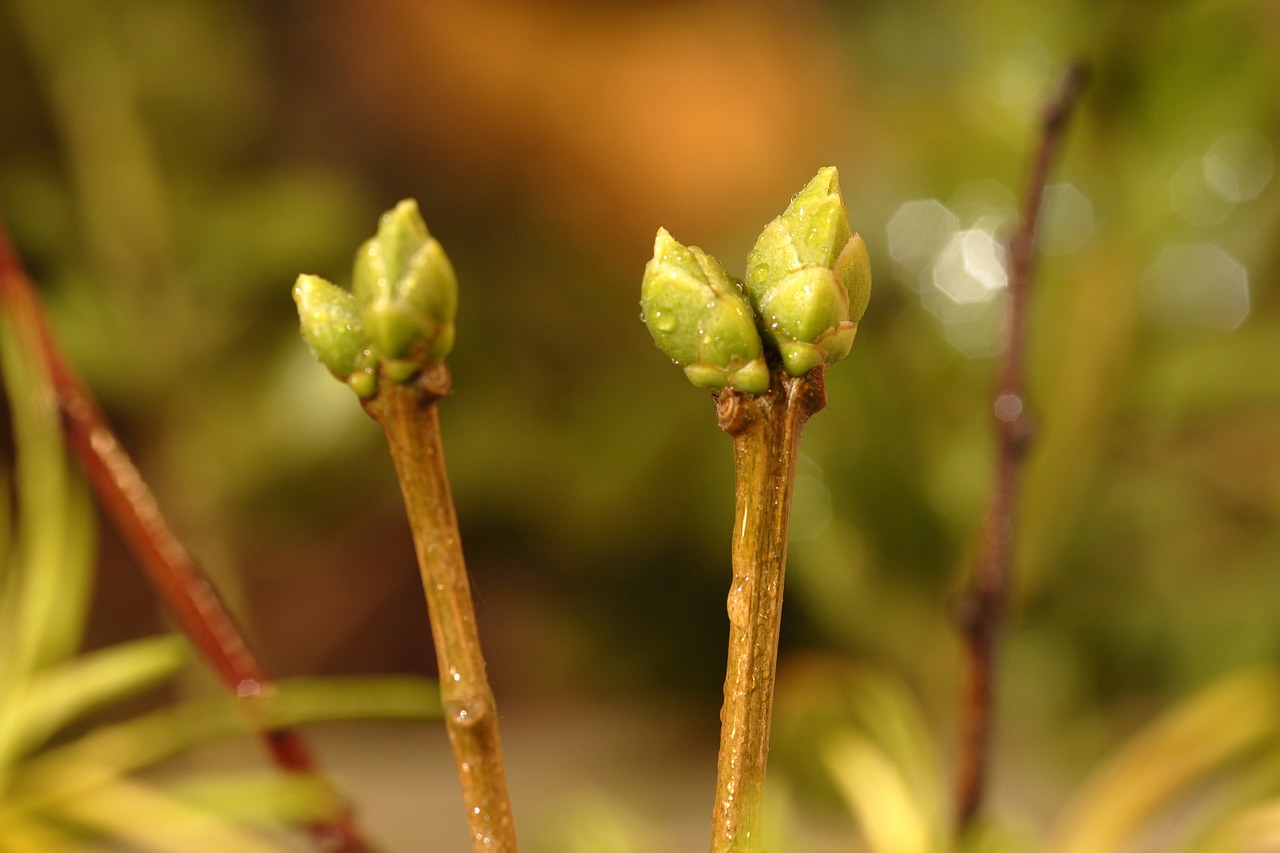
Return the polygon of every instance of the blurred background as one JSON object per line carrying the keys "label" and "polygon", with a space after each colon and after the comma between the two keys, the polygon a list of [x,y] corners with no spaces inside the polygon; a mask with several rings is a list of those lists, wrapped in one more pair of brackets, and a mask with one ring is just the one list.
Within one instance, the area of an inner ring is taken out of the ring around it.
{"label": "blurred background", "polygon": [[[395,201],[413,196],[456,266],[461,289],[453,394],[440,405],[450,473],[511,763],[517,819],[533,850],[606,850],[565,835],[596,820],[640,850],[694,849],[706,841],[723,673],[732,499],[731,440],[717,429],[712,403],[655,349],[638,316],[639,279],[658,227],[717,256],[737,275],[757,234],[821,165],[838,166],[853,226],[869,244],[876,285],[851,356],[828,373],[829,406],[808,425],[796,490],[771,784],[780,794],[777,823],[797,851],[850,850],[854,824],[813,758],[814,719],[843,706],[850,682],[873,677],[916,710],[944,788],[953,752],[962,663],[951,616],[989,489],[994,461],[989,399],[1007,281],[1003,253],[1043,105],[1072,59],[1088,59],[1094,72],[1049,190],[1032,316],[1029,396],[1040,430],[1027,466],[1015,594],[999,675],[994,810],[1034,837],[1092,765],[1157,711],[1220,676],[1280,655],[1280,188],[1280,4],[1257,2],[710,2],[248,2],[244,0],[3,0],[0,4],[0,208],[69,355],[95,391],[183,539],[225,591],[272,674],[435,673],[409,532],[381,432],[301,344],[289,288],[302,271],[349,283],[351,254]],[[466,850],[464,822],[442,729],[364,726],[321,731],[325,757],[389,849]],[[112,531],[103,524],[90,647],[163,630],[153,596]]]}

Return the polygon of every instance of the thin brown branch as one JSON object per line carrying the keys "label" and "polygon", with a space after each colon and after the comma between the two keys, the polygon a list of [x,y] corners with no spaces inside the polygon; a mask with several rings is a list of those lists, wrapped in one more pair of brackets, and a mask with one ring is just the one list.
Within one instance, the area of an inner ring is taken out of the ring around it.
{"label": "thin brown branch", "polygon": [[[249,648],[238,626],[213,586],[170,529],[153,496],[83,382],[76,376],[57,344],[34,289],[0,221],[0,304],[16,321],[15,326],[28,331],[31,339],[23,343],[40,351],[55,390],[68,445],[81,464],[103,508],[139,562],[165,608],[231,693],[239,698],[242,711],[276,765],[285,772],[323,778],[302,733],[288,727],[266,727],[263,723],[263,705],[275,695],[275,687]],[[348,810],[333,818],[307,827],[322,850],[361,853],[369,850]]]}
{"label": "thin brown branch", "polygon": [[1032,279],[1036,237],[1048,179],[1070,115],[1087,78],[1087,68],[1078,63],[1068,71],[1061,88],[1044,113],[1039,144],[1028,176],[1019,222],[1009,244],[1010,270],[1006,338],[992,400],[997,440],[997,462],[994,487],[980,533],[977,555],[970,585],[961,607],[960,624],[967,652],[968,682],[962,708],[961,748],[957,780],[957,821],[962,831],[971,824],[981,809],[989,766],[989,746],[993,721],[993,688],[998,640],[1009,592],[1017,508],[1023,463],[1032,437],[1031,421],[1025,402],[1025,371],[1027,308]]}
{"label": "thin brown branch", "polygon": [[498,715],[479,640],[474,607],[444,458],[436,402],[448,389],[450,380],[447,368],[440,365],[425,371],[410,384],[383,379],[377,395],[364,404],[367,412],[383,426],[398,475],[416,549],[436,653],[446,725],[459,774],[475,853],[516,853],[517,846],[498,729]]}
{"label": "thin brown branch", "polygon": [[801,378],[790,377],[777,366],[768,392],[759,396],[727,390],[716,399],[720,426],[734,438],[736,508],[732,550],[733,579],[727,603],[730,626],[728,661],[724,691],[711,853],[749,853],[762,850],[761,821],[781,618],[790,511],[799,442],[807,419],[825,406],[825,393],[821,368]]}

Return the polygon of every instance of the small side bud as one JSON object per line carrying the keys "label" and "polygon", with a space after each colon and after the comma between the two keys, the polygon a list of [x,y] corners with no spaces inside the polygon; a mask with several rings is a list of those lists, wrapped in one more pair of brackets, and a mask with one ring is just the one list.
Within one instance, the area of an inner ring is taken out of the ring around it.
{"label": "small side bud", "polygon": [[765,228],[749,254],[746,289],[759,316],[765,338],[778,349],[788,373],[799,376],[816,367],[838,361],[850,351],[859,320],[869,300],[871,281],[869,262],[863,240],[851,231],[835,167],[824,167],[792,201],[788,208]]}
{"label": "small side bud", "polygon": [[644,321],[656,344],[685,371],[687,377],[696,386],[715,389],[727,387],[750,393],[763,393],[769,386],[769,374],[752,311],[741,286],[716,260],[696,247],[684,247],[664,229],[659,230],[655,241],[653,258],[647,263],[642,284],[641,304]]}
{"label": "small side bud", "polygon": [[437,241],[430,236],[414,201],[406,199],[381,217],[377,234],[361,246],[356,255],[353,278],[353,289],[367,333],[381,356],[387,359],[416,361],[422,364],[439,363],[452,349],[457,302],[457,285],[454,269]]}
{"label": "small side bud", "polygon": [[370,389],[369,383],[357,377],[369,372],[367,362],[371,361],[368,337],[362,326],[354,295],[316,275],[299,275],[293,290],[293,297],[299,314],[302,336],[320,362],[342,381],[349,382],[356,376],[358,381],[351,386],[361,393],[356,384],[368,389],[360,396],[371,396],[376,389],[376,381]]}

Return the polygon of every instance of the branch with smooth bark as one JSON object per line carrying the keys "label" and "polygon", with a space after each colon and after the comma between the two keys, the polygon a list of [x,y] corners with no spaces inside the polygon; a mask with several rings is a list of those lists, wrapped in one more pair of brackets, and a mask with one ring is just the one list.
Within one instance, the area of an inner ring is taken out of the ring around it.
{"label": "branch with smooth bark", "polygon": [[1009,241],[1008,255],[1010,264],[1006,335],[993,395],[997,453],[994,486],[979,535],[978,549],[969,587],[961,603],[958,616],[966,651],[967,683],[962,709],[960,754],[956,782],[957,822],[962,831],[972,824],[981,809],[988,775],[998,641],[1009,594],[1023,463],[1032,439],[1032,420],[1025,401],[1025,369],[1028,303],[1032,281],[1036,239],[1049,175],[1071,113],[1088,75],[1085,65],[1077,64],[1069,70],[1057,95],[1044,111],[1039,143],[1030,170],[1016,230]]}
{"label": "branch with smooth bark", "polygon": [[448,387],[448,372],[442,367],[410,383],[387,383],[378,395],[365,403],[366,410],[383,426],[398,475],[418,559],[437,659],[445,722],[459,775],[474,850],[496,853],[515,853],[517,848],[498,727],[496,703],[487,676],[445,462],[436,402]]}
{"label": "branch with smooth bark", "polygon": [[825,406],[825,370],[848,354],[870,295],[871,275],[865,244],[851,229],[835,168],[825,167],[764,230],[748,256],[746,281],[736,279],[714,258],[695,246],[684,246],[660,228],[641,285],[642,316],[654,340],[696,386],[714,390],[720,427],[734,438],[736,515],[731,554],[733,575],[727,605],[730,627],[711,844],[711,853],[752,853],[762,850],[762,814],[781,620],[790,512],[800,436],[807,419]]}
{"label": "branch with smooth bark", "polygon": [[801,433],[809,417],[825,406],[823,367],[797,378],[777,369],[769,390],[759,396],[728,390],[716,399],[719,426],[734,439],[735,483],[735,520],[731,551],[733,576],[727,602],[730,627],[713,820],[712,853],[761,850],[762,811],[779,643],[791,505]]}
{"label": "branch with smooth bark", "polygon": [[377,234],[358,248],[350,292],[314,275],[300,275],[293,290],[303,335],[320,362],[357,394],[365,411],[383,427],[399,479],[418,560],[436,654],[447,729],[463,793],[470,835],[475,853],[516,853],[517,845],[500,742],[495,701],[487,677],[446,467],[436,403],[450,388],[450,375],[444,360],[453,345],[458,282],[441,245],[430,235],[414,201],[406,199],[380,218]]}

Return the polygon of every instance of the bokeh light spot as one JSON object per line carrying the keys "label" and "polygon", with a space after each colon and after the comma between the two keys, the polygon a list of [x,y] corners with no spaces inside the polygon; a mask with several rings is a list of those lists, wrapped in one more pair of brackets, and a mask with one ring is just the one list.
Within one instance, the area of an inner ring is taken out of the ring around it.
{"label": "bokeh light spot", "polygon": [[[959,218],[937,199],[925,199],[906,202],[898,208],[888,222],[886,228],[889,252],[894,261],[909,273],[917,274],[927,269],[959,228]],[[911,275],[907,277],[915,285],[917,276]]]}
{"label": "bokeh light spot", "polygon": [[1144,307],[1149,318],[1155,324],[1165,326],[1198,326],[1226,331],[1235,330],[1250,312],[1250,298],[1248,272],[1242,264],[1215,243],[1200,243],[1190,245],[1168,246],[1159,253],[1146,272],[1143,282]]}
{"label": "bokeh light spot", "polygon": [[1249,201],[1257,197],[1274,176],[1274,152],[1270,144],[1255,132],[1247,129],[1224,132],[1217,137],[1203,156],[1187,160],[1176,170],[1170,181],[1170,196],[1174,211],[1192,225],[1201,226],[1216,224],[1226,219],[1239,203]]}
{"label": "bokeh light spot", "polygon": [[958,304],[989,301],[996,290],[1004,288],[1007,282],[1004,249],[991,232],[983,228],[975,228],[955,233],[935,262],[933,280],[936,288]]}
{"label": "bokeh light spot", "polygon": [[1274,155],[1271,145],[1264,139],[1252,130],[1238,130],[1221,133],[1209,148],[1204,158],[1205,182],[1225,200],[1231,202],[1243,202],[1256,198],[1271,180],[1274,174]]}

